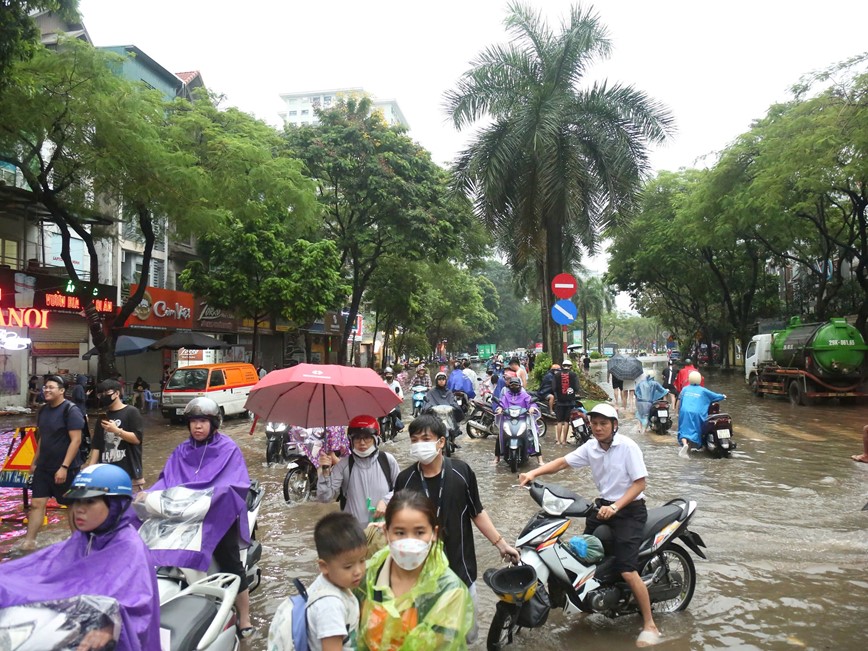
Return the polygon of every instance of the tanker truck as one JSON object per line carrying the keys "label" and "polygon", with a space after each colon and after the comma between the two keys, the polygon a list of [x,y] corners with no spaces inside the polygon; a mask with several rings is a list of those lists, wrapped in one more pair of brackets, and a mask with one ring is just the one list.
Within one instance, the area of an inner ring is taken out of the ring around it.
{"label": "tanker truck", "polygon": [[745,355],[745,378],[755,395],[762,397],[767,394],[788,396],[793,405],[809,405],[816,399],[827,398],[855,399],[867,395],[866,386],[868,347],[859,331],[842,318],[835,318],[823,323],[802,323],[800,317],[792,317],[786,329],[753,336]]}

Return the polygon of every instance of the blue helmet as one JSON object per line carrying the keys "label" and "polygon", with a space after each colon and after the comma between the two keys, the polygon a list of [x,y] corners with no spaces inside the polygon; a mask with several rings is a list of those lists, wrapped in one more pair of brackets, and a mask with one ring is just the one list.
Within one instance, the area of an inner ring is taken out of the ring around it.
{"label": "blue helmet", "polygon": [[110,464],[94,464],[80,471],[73,481],[70,490],[63,496],[70,499],[85,499],[95,497],[118,496],[132,498],[132,485],[131,478],[123,468]]}

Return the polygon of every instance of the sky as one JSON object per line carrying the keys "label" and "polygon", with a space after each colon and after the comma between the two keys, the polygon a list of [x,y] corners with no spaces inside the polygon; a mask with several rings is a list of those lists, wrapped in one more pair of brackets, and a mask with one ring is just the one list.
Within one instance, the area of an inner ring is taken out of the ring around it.
{"label": "sky", "polygon": [[[396,98],[410,126],[410,136],[430,151],[435,161],[445,165],[462,149],[472,132],[457,132],[446,119],[442,98],[486,46],[509,40],[503,25],[508,0],[366,0],[146,0],[80,0],[83,21],[95,45],[136,45],[171,72],[200,70],[209,89],[226,95],[227,102],[277,126],[281,93],[360,86],[378,98]],[[604,80],[632,85],[663,103],[673,114],[677,131],[672,141],[651,153],[654,170],[694,167],[714,163],[714,155],[741,134],[775,102],[788,99],[788,89],[805,73],[819,70],[866,50],[868,3],[863,0],[643,0],[598,0],[581,4],[595,9],[606,26],[613,44],[612,56],[588,70],[588,81]],[[563,0],[526,0],[557,29],[573,3]],[[588,266],[604,269],[605,256],[597,256]]]}

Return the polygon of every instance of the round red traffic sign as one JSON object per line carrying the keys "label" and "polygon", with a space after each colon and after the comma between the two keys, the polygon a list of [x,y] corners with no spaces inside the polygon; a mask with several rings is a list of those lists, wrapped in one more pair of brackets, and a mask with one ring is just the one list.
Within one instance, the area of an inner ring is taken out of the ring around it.
{"label": "round red traffic sign", "polygon": [[576,278],[570,274],[566,273],[562,273],[555,276],[552,281],[551,286],[553,292],[556,297],[563,299],[570,298],[577,292],[578,286]]}

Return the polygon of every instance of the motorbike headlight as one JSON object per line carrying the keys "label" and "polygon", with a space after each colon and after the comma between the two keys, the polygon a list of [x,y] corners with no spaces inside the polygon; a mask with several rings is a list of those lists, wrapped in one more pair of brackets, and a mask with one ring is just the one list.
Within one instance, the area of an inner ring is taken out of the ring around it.
{"label": "motorbike headlight", "polygon": [[283,431],[287,429],[287,424],[280,422],[277,423],[269,422],[266,425],[266,432],[276,432]]}
{"label": "motorbike headlight", "polygon": [[552,515],[560,515],[573,503],[573,499],[559,497],[550,492],[548,489],[545,489],[543,494],[542,505],[543,509],[548,513]]}

